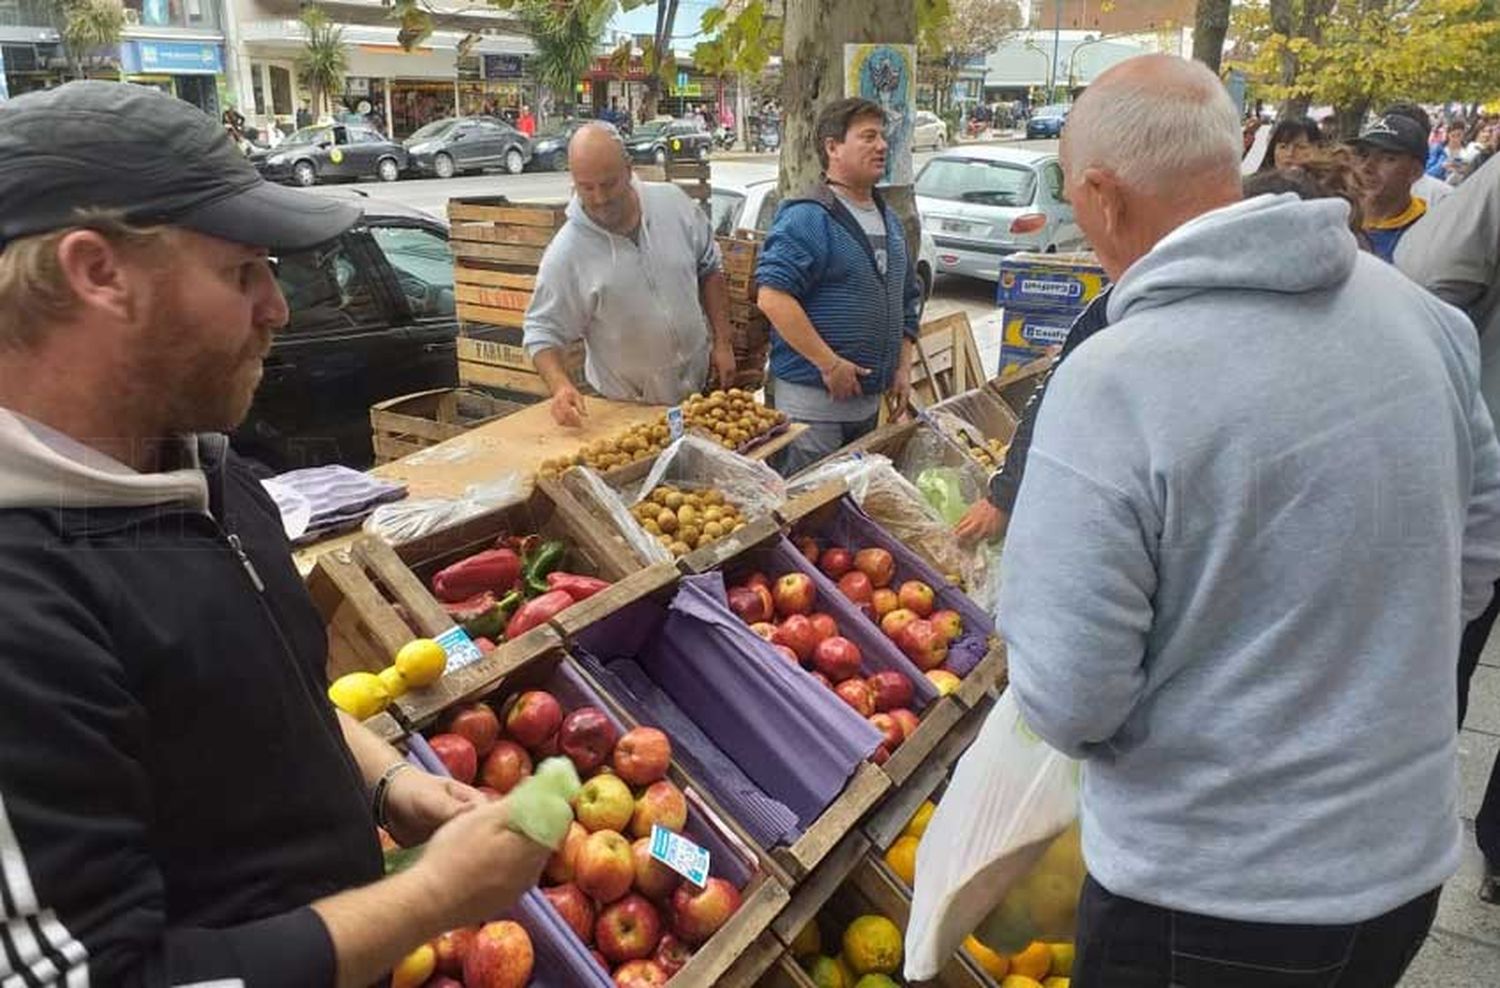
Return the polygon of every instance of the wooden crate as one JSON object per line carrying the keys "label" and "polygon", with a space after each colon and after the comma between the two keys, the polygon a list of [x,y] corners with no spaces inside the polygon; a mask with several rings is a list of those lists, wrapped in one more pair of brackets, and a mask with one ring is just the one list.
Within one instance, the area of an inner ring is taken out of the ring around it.
{"label": "wooden crate", "polygon": [[370,414],[373,447],[377,464],[390,462],[462,434],[473,428],[516,411],[525,406],[462,388],[443,388],[414,393],[386,400],[371,407]]}
{"label": "wooden crate", "polygon": [[[550,397],[550,389],[535,368],[521,343],[519,329],[493,329],[489,327],[465,326],[465,334],[456,339],[459,379],[465,385],[492,388],[543,398]],[[581,342],[563,348],[564,367],[583,393],[594,393],[587,386],[584,376],[585,351]]]}
{"label": "wooden crate", "polygon": [[921,408],[983,384],[985,378],[967,313],[957,312],[921,324],[912,371],[912,401]]}
{"label": "wooden crate", "polygon": [[512,272],[463,263],[461,259],[455,266],[455,295],[457,314],[462,322],[493,326],[521,328],[535,288],[535,275]]}
{"label": "wooden crate", "polygon": [[455,260],[455,296],[457,312],[461,323],[520,328],[535,285],[535,274],[544,252],[557,230],[567,222],[564,204],[515,203],[502,196],[453,198],[449,200],[450,248]]}
{"label": "wooden crate", "polygon": [[[851,872],[849,880],[836,896],[832,904],[836,912],[846,907],[860,910],[856,915],[873,910],[888,917],[905,931],[910,918],[911,894],[876,854],[866,854]],[[942,988],[995,988],[996,984],[975,962],[960,950],[946,963],[932,982]]]}
{"label": "wooden crate", "polygon": [[707,210],[711,194],[709,161],[685,160],[667,161],[666,166],[652,165],[639,165],[634,168],[635,175],[643,182],[669,182],[678,186],[688,196],[698,201]]}
{"label": "wooden crate", "polygon": [[986,386],[1020,418],[1031,398],[1054,364],[1054,358],[1045,356],[1019,366],[1010,366],[1002,373],[988,382]]}

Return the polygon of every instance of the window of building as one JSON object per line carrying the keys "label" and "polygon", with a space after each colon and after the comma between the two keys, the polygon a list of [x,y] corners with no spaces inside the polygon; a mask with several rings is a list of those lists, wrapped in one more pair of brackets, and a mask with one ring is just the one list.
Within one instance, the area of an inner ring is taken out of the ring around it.
{"label": "window of building", "polygon": [[269,69],[272,109],[272,113],[278,116],[290,116],[293,112],[291,72],[287,67],[272,65]]}
{"label": "window of building", "polygon": [[252,62],[250,71],[253,99],[253,112],[257,115],[266,115],[266,108],[265,89],[262,73],[262,65]]}

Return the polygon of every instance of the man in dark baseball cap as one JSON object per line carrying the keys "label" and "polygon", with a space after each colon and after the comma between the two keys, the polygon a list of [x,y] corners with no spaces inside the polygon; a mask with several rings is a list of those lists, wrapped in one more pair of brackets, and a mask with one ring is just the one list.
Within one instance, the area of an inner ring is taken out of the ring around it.
{"label": "man in dark baseball cap", "polygon": [[[0,588],[0,912],[0,983],[34,985],[364,986],[377,981],[429,938],[504,913],[535,883],[552,849],[506,828],[506,803],[487,803],[475,788],[411,768],[394,748],[328,701],[326,628],[293,564],[277,508],[223,437],[247,412],[272,335],[289,315],[270,265],[270,251],[308,248],[338,235],[360,215],[343,204],[265,185],[215,122],[184,102],[126,83],[78,82],[0,106]],[[384,879],[376,822],[397,842],[427,846],[409,870]]]}
{"label": "man in dark baseball cap", "polygon": [[1365,185],[1365,229],[1374,253],[1390,262],[1401,236],[1426,213],[1428,206],[1425,200],[1412,194],[1412,186],[1423,173],[1427,154],[1427,134],[1419,124],[1407,115],[1388,113],[1376,119],[1350,143],[1359,157]]}

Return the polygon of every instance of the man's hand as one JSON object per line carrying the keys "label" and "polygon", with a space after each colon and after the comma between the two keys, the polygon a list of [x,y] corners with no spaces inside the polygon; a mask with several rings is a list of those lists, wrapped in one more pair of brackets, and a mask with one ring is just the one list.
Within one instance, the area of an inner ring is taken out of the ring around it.
{"label": "man's hand", "polygon": [[987,499],[982,499],[971,506],[955,527],[955,533],[959,540],[966,543],[992,539],[1003,530],[1008,519],[1006,513]]}
{"label": "man's hand", "polygon": [[911,368],[909,362],[901,362],[895,370],[891,386],[888,392],[888,400],[892,415],[892,420],[898,420],[906,415],[910,402],[912,389],[911,382]]}
{"label": "man's hand", "polygon": [[714,375],[722,389],[727,390],[732,387],[737,370],[737,363],[732,343],[729,339],[715,339],[711,354],[711,364]]}
{"label": "man's hand", "polygon": [[870,375],[871,370],[859,366],[841,357],[835,357],[834,362],[825,369],[820,369],[825,386],[834,399],[845,399],[855,397],[862,393],[860,378]]}
{"label": "man's hand", "polygon": [[537,884],[552,850],[508,829],[507,803],[503,799],[460,814],[438,829],[411,870],[418,873],[436,901],[442,903],[446,921],[443,928],[482,923],[515,904],[526,891]]}
{"label": "man's hand", "polygon": [[392,778],[386,791],[385,802],[388,831],[394,840],[406,848],[427,841],[437,829],[454,817],[487,803],[485,796],[476,789],[452,779],[442,778],[417,769],[409,769],[398,773]]}
{"label": "man's hand", "polygon": [[587,416],[584,398],[572,384],[561,385],[554,393],[551,402],[551,412],[555,422],[566,427],[580,427]]}

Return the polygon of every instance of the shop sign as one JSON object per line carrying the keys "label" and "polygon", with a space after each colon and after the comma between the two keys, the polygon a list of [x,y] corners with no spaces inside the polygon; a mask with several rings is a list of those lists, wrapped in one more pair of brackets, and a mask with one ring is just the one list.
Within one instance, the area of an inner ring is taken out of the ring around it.
{"label": "shop sign", "polygon": [[517,78],[523,74],[523,59],[521,55],[513,54],[483,54],[483,78],[488,79]]}
{"label": "shop sign", "polygon": [[346,95],[365,97],[369,95],[370,91],[370,81],[368,77],[359,77],[349,76],[346,81]]}
{"label": "shop sign", "polygon": [[223,71],[222,48],[216,44],[156,41],[128,41],[121,44],[121,61],[123,70],[127,73],[204,74],[216,75]]}

